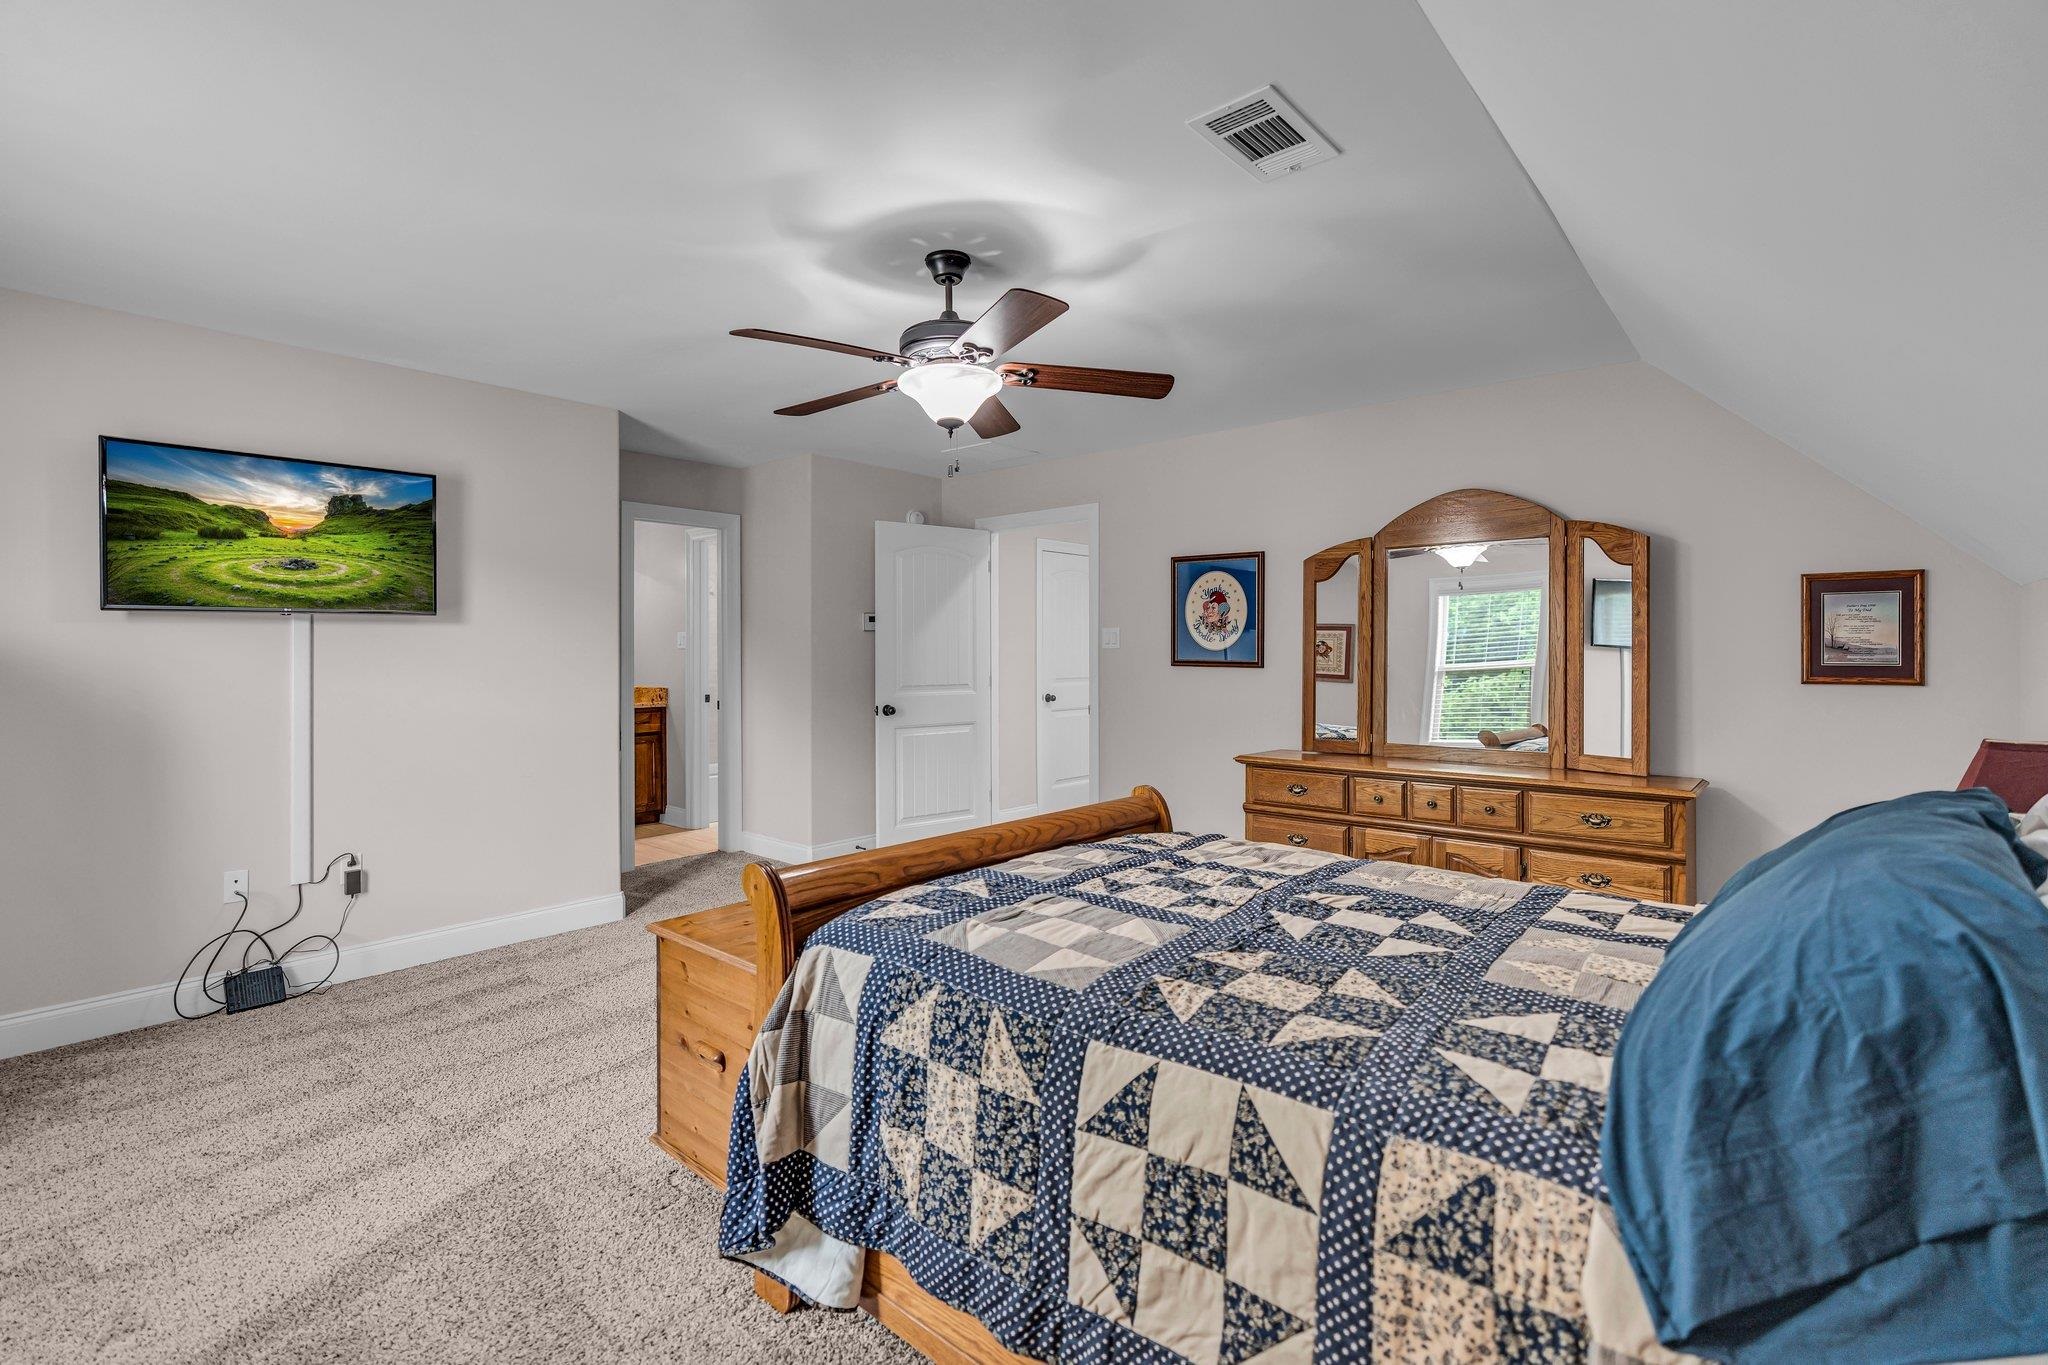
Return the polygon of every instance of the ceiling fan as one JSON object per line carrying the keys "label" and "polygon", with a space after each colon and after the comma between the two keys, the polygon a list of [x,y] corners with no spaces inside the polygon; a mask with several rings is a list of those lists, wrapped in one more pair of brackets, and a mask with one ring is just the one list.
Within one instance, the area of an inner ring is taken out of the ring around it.
{"label": "ceiling fan", "polygon": [[896,352],[762,329],[736,329],[732,335],[845,353],[902,368],[897,377],[778,410],[777,415],[806,416],[899,389],[912,398],[949,437],[965,424],[986,440],[1021,429],[998,395],[1004,387],[1030,387],[1152,399],[1164,398],[1174,385],[1173,375],[1155,373],[1012,362],[991,363],[1068,310],[1066,302],[1029,290],[1013,287],[970,324],[953,310],[953,292],[972,263],[968,253],[943,248],[929,253],[924,262],[946,297],[940,317],[915,324],[903,332]]}

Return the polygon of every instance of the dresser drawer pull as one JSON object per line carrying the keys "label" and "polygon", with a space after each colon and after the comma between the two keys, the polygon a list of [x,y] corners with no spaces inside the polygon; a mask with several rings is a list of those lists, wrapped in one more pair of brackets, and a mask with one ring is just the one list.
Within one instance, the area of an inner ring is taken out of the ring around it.
{"label": "dresser drawer pull", "polygon": [[1490,804],[1483,806],[1483,813],[1489,816],[1493,816],[1498,813],[1496,806]]}
{"label": "dresser drawer pull", "polygon": [[1384,794],[1376,793],[1371,797],[1373,804],[1377,805],[1384,804]]}
{"label": "dresser drawer pull", "polygon": [[1433,810],[1437,809],[1439,804],[1437,799],[1432,797],[1426,800],[1425,805],[1427,809]]}
{"label": "dresser drawer pull", "polygon": [[1577,880],[1586,885],[1598,888],[1603,888],[1612,884],[1612,878],[1604,874],[1592,872],[1578,874]]}
{"label": "dresser drawer pull", "polygon": [[1594,812],[1587,812],[1580,815],[1581,822],[1592,828],[1606,828],[1612,824],[1612,817],[1605,814]]}
{"label": "dresser drawer pull", "polygon": [[1308,787],[1300,783],[1290,783],[1286,789],[1289,794],[1296,796],[1305,796],[1308,792]]}
{"label": "dresser drawer pull", "polygon": [[719,1072],[724,1072],[726,1065],[726,1059],[723,1052],[699,1041],[690,1045],[693,1052],[697,1057]]}
{"label": "dresser drawer pull", "polygon": [[1297,833],[1293,833],[1286,836],[1288,843],[1298,846],[1305,846],[1308,842],[1308,838],[1304,835]]}

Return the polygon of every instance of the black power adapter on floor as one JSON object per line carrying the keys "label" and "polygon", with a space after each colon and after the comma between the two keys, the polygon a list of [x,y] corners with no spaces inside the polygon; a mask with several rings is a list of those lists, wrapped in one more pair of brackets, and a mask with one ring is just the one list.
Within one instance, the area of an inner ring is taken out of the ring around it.
{"label": "black power adapter on floor", "polygon": [[226,1012],[231,1014],[282,1002],[286,997],[286,984],[282,966],[270,964],[229,974],[222,979]]}

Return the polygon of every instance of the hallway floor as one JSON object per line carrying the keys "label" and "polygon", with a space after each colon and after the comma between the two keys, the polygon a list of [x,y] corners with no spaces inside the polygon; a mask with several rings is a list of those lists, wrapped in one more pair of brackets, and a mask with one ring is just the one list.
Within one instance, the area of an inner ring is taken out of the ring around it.
{"label": "hallway floor", "polygon": [[636,867],[671,859],[716,852],[718,848],[717,826],[713,824],[702,829],[688,830],[658,822],[636,825],[634,851]]}

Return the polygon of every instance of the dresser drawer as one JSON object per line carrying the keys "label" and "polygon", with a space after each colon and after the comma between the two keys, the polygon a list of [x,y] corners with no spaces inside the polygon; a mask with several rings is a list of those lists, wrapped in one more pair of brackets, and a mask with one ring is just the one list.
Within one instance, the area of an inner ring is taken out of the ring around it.
{"label": "dresser drawer", "polygon": [[1299,807],[1342,813],[1346,805],[1346,778],[1340,774],[1304,773],[1278,769],[1249,768],[1247,772],[1247,798],[1250,803]]}
{"label": "dresser drawer", "polygon": [[1305,847],[1340,855],[1347,854],[1347,828],[1340,824],[1247,813],[1246,819],[1246,839],[1253,841]]}
{"label": "dresser drawer", "polygon": [[1457,799],[1457,823],[1468,828],[1514,832],[1520,829],[1522,794],[1519,790],[1468,786],[1460,786]]}
{"label": "dresser drawer", "polygon": [[1472,840],[1439,838],[1434,840],[1434,864],[1443,869],[1489,877],[1516,880],[1521,876],[1522,849],[1514,845]]}
{"label": "dresser drawer", "polygon": [[1667,848],[1671,841],[1669,807],[1665,802],[1591,795],[1532,792],[1528,797],[1526,831],[1532,835]]}
{"label": "dresser drawer", "polygon": [[1526,879],[1530,881],[1662,901],[1670,899],[1672,869],[1666,865],[1599,855],[1531,848],[1526,850]]}
{"label": "dresser drawer", "polygon": [[1420,822],[1451,823],[1454,818],[1455,789],[1452,785],[1411,782],[1409,786],[1409,819]]}
{"label": "dresser drawer", "polygon": [[1360,777],[1351,779],[1350,790],[1350,808],[1356,813],[1397,820],[1405,818],[1407,783],[1398,780]]}
{"label": "dresser drawer", "polygon": [[1351,856],[1379,861],[1427,865],[1430,841],[1427,836],[1355,826],[1351,831]]}

